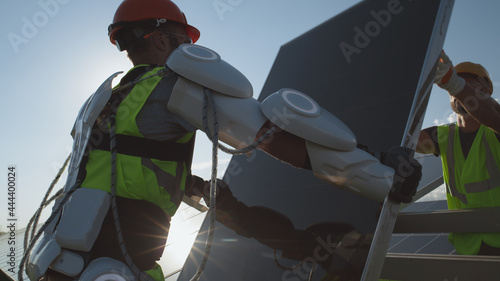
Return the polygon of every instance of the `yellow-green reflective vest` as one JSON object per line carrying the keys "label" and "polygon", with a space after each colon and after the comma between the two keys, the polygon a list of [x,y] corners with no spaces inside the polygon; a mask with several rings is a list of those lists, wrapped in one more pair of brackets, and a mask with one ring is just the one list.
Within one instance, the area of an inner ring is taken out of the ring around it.
{"label": "yellow-green reflective vest", "polygon": [[[166,161],[153,158],[140,157],[117,153],[116,160],[117,195],[124,198],[144,200],[152,203],[163,209],[168,215],[173,216],[181,202],[184,193],[187,174],[190,172],[189,161]],[[130,92],[120,104],[117,110],[115,128],[117,136],[122,135],[138,137],[144,139],[137,126],[136,118],[147,99],[160,81],[161,77],[156,76],[137,83]],[[98,189],[110,192],[111,172],[111,153],[107,150],[94,149],[89,155],[85,168],[86,176],[81,186],[87,188]],[[187,144],[194,137],[194,133],[187,133],[175,142]],[[162,67],[158,67],[144,74],[141,78],[149,76],[157,72]],[[190,153],[187,158],[192,157],[192,147]],[[136,66],[129,71],[141,66]]]}
{"label": "yellow-green reflective vest", "polygon": [[[462,209],[496,207],[500,207],[500,144],[494,132],[490,129],[484,126],[480,127],[474,140],[467,157],[465,158],[459,137],[459,127],[452,123],[450,126],[438,126],[438,141],[441,157],[443,169],[443,175],[447,190],[447,200],[449,209]],[[477,255],[482,241],[490,246],[500,248],[500,233],[451,233],[449,237],[450,242],[455,246],[457,253],[468,255]]]}

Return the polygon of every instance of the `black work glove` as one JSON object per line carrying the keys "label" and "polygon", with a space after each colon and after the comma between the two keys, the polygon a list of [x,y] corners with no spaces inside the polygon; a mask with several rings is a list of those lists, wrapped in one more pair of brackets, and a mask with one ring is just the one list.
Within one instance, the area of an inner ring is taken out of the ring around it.
{"label": "black work glove", "polygon": [[381,154],[381,163],[394,169],[395,173],[392,187],[389,193],[390,198],[399,203],[410,203],[415,193],[422,176],[422,168],[420,163],[414,159],[414,150],[404,147],[394,147],[389,150]]}
{"label": "black work glove", "polygon": [[[206,181],[201,178],[197,176],[192,175],[187,178],[185,191],[185,195],[189,197],[193,197],[194,196],[198,197],[203,198],[208,207],[210,204],[210,181]],[[217,209],[228,210],[234,209],[239,201],[234,197],[228,185],[221,179],[217,179],[216,205]]]}

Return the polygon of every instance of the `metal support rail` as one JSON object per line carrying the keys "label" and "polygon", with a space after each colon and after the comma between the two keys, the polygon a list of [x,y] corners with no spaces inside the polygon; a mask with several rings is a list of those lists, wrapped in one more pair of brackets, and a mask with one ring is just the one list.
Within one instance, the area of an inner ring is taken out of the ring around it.
{"label": "metal support rail", "polygon": [[[405,254],[387,253],[381,274],[381,278],[409,281],[418,280],[455,281],[476,280],[487,281],[500,280],[500,257],[496,256],[439,255],[433,254]],[[440,233],[457,232],[466,233],[489,232],[500,232],[500,208],[486,208],[482,209],[446,210],[418,213],[400,213],[395,224],[393,233]]]}
{"label": "metal support rail", "polygon": [[443,233],[454,232],[467,233],[490,232],[500,232],[500,208],[485,208],[481,209],[444,210],[421,213],[400,213],[395,224],[393,233]]}
{"label": "metal support rail", "polygon": [[498,281],[500,277],[500,257],[488,256],[445,255],[419,254],[393,254],[389,253],[386,257],[381,277],[386,279],[408,281],[420,281],[424,280],[429,281],[473,281],[477,280],[486,281]]}

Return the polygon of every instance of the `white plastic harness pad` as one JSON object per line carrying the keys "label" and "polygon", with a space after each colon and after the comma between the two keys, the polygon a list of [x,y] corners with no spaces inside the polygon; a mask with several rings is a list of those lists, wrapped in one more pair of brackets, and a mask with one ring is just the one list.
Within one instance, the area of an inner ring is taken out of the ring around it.
{"label": "white plastic harness pad", "polygon": [[355,149],[351,151],[337,151],[306,140],[306,145],[307,149],[315,176],[323,180],[355,193],[379,202],[383,201],[391,189],[394,175],[393,169],[380,163],[378,159],[374,157],[370,154],[360,149]]}
{"label": "white plastic harness pad", "polygon": [[322,108],[310,97],[299,91],[285,88],[268,96],[261,104],[261,108],[264,114],[269,120],[282,129],[309,141],[337,150],[348,151],[355,149],[357,144],[355,136],[351,130],[340,120],[332,114]]}
{"label": "white plastic harness pad", "polygon": [[[173,71],[181,76],[174,86],[168,105],[170,111],[182,117],[199,129],[204,130],[203,121],[203,107],[205,92],[205,88],[210,89],[215,102],[218,119],[220,140],[236,148],[241,148],[253,143],[255,136],[266,120],[260,109],[260,103],[252,97],[253,93],[252,86],[246,77],[236,69],[221,59],[217,53],[205,47],[189,44],[183,44],[172,53],[165,64]],[[214,124],[210,115],[208,124]]]}
{"label": "white plastic harness pad", "polygon": [[188,44],[181,44],[169,57],[166,64],[171,70],[184,77],[200,85],[229,96],[240,98],[251,98],[253,95],[253,89],[251,84],[245,76],[235,68],[220,58],[220,56],[213,50],[198,45]]}
{"label": "white plastic harness pad", "polygon": [[86,252],[90,251],[98,235],[103,221],[106,215],[110,205],[110,195],[106,192],[102,190],[83,188],[77,189],[71,196],[65,206],[59,223],[55,232],[55,236],[56,240],[61,247]]}
{"label": "white plastic harness pad", "polygon": [[103,257],[104,258],[99,258],[92,261],[80,276],[79,281],[137,281],[137,279],[129,268],[124,263],[117,260],[111,258]]}
{"label": "white plastic harness pad", "polygon": [[43,240],[38,243],[36,251],[33,252],[27,267],[27,273],[30,280],[38,280],[44,275],[48,268],[51,263],[59,256],[61,252],[61,248],[54,239],[48,236],[44,236]]}
{"label": "white plastic harness pad", "polygon": [[72,132],[72,135],[74,139],[71,160],[68,169],[68,176],[65,187],[65,191],[66,191],[72,188],[76,182],[79,167],[82,159],[94,124],[98,116],[109,100],[112,93],[112,80],[122,72],[116,72],[104,81],[98,89],[85,103],[81,108],[76,119]]}
{"label": "white plastic harness pad", "polygon": [[[218,118],[219,132],[219,136],[220,140],[233,147],[238,148],[244,147],[252,143],[259,130],[267,120],[261,111],[259,102],[252,98],[245,99],[233,97],[216,92],[211,92],[215,101]],[[187,79],[180,77],[176,83],[172,92],[168,105],[168,109],[172,112],[182,117],[199,129],[204,130],[202,120],[203,116],[202,112],[203,106],[204,88],[201,86]],[[213,121],[209,115],[209,124],[212,124]]]}

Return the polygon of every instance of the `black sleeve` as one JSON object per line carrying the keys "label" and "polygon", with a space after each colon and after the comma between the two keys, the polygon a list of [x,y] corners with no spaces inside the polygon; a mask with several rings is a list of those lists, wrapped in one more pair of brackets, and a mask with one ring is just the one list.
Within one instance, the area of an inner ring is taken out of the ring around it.
{"label": "black sleeve", "polygon": [[193,175],[188,175],[186,181],[185,191],[185,195],[189,197],[196,196],[200,197],[204,197],[205,189],[205,181],[201,178],[197,176]]}
{"label": "black sleeve", "polygon": [[440,155],[440,150],[438,142],[438,133],[437,126],[433,126],[422,130],[422,131],[426,131],[429,135],[431,139],[434,144],[436,151],[435,155],[438,156]]}

